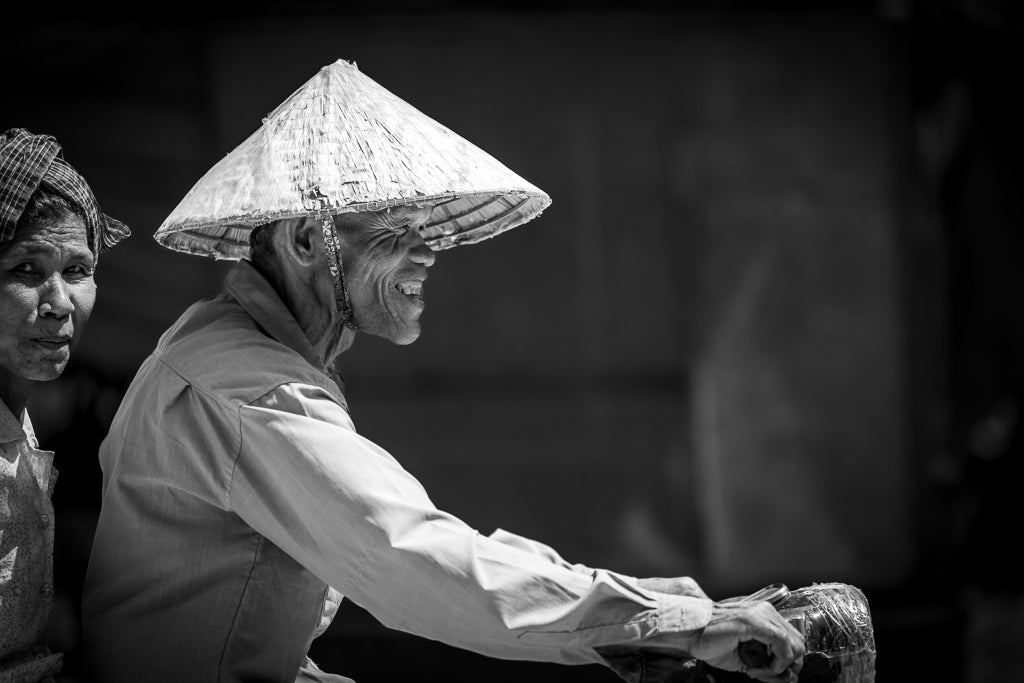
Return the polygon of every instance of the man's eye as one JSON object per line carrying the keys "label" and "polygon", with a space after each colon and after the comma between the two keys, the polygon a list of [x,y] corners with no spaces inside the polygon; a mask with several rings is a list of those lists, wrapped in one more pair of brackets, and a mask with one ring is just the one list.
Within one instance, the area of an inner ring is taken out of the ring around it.
{"label": "man's eye", "polygon": [[32,264],[28,263],[21,263],[16,265],[9,270],[14,273],[20,275],[31,275],[37,272],[35,268]]}

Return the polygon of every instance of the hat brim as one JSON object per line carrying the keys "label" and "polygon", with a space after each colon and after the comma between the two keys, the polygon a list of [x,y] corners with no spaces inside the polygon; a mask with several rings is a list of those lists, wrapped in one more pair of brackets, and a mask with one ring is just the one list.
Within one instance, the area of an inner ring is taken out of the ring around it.
{"label": "hat brim", "polygon": [[[457,195],[445,195],[355,204],[325,213],[331,214],[380,211],[390,207],[412,205],[433,206],[430,218],[419,231],[430,248],[439,251],[461,245],[474,244],[532,220],[550,204],[550,199],[543,193],[534,195],[513,191],[497,191]],[[280,220],[312,215],[307,210],[226,219],[213,224],[203,223],[179,225],[173,230],[159,230],[154,238],[163,246],[186,253],[228,260],[236,260],[249,257],[249,235],[256,226]]]}

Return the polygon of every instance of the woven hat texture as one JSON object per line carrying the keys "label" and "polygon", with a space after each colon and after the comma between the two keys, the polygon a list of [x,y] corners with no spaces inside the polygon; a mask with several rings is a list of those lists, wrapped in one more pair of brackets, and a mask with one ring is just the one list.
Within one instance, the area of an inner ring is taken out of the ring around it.
{"label": "woven hat texture", "polygon": [[173,250],[234,260],[248,256],[248,235],[253,227],[279,219],[303,216],[372,211],[407,204],[434,205],[431,217],[420,233],[434,250],[474,243],[534,219],[551,203],[548,195],[466,140],[413,107],[359,71],[356,64],[340,60],[325,67],[267,116],[258,130],[213,167],[194,186],[158,229],[154,239]]}

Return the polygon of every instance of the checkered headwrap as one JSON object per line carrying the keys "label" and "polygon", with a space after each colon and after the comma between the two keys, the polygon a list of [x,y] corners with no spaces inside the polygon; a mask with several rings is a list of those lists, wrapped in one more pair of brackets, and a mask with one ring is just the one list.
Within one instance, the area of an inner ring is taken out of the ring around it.
{"label": "checkered headwrap", "polygon": [[97,261],[101,251],[105,251],[130,234],[129,229],[122,223],[102,213],[94,195],[84,178],[62,158],[61,147],[54,137],[47,135],[34,135],[23,129],[13,128],[0,135],[0,243],[10,240],[31,196],[41,187],[60,195],[82,211],[86,223],[89,245]]}

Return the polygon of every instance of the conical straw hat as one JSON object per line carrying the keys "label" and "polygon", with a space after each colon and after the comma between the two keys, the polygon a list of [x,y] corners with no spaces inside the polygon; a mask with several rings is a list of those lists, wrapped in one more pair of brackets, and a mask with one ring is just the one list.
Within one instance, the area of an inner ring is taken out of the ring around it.
{"label": "conical straw hat", "polygon": [[222,259],[236,259],[248,256],[248,234],[254,226],[285,218],[375,210],[406,204],[432,204],[435,208],[421,234],[434,250],[482,241],[537,217],[551,202],[547,195],[477,147],[431,119],[359,71],[355,64],[341,60],[325,67],[266,117],[258,130],[212,168],[194,186],[154,234],[157,241],[170,249]]}

